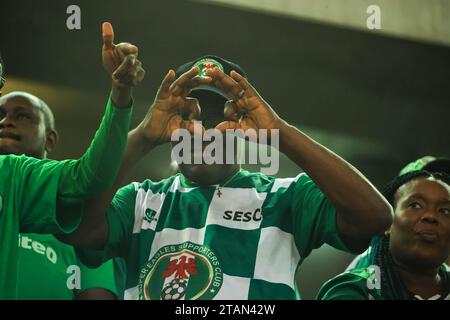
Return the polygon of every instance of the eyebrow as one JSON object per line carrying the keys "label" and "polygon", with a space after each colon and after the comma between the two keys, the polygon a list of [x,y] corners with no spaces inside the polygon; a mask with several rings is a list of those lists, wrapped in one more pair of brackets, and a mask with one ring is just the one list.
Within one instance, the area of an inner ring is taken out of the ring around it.
{"label": "eyebrow", "polygon": [[[429,198],[428,200],[422,193],[414,193],[406,198],[406,201],[416,198],[417,198],[426,202],[428,202]],[[445,204],[450,204],[450,199],[448,198],[438,198],[436,202],[440,204],[444,203]]]}
{"label": "eyebrow", "polygon": [[[18,105],[13,107],[11,112],[17,113],[15,112],[25,111],[34,114],[34,113],[32,108],[20,105]],[[5,111],[5,107],[4,105],[0,105],[0,110]]]}
{"label": "eyebrow", "polygon": [[23,106],[22,105],[14,106],[12,110],[8,111],[6,111],[4,105],[0,105],[0,112],[5,113],[5,114],[9,112],[15,115],[21,112],[25,112],[28,115],[34,120],[39,118],[39,116],[36,111],[35,113],[34,110],[34,109],[29,107]]}

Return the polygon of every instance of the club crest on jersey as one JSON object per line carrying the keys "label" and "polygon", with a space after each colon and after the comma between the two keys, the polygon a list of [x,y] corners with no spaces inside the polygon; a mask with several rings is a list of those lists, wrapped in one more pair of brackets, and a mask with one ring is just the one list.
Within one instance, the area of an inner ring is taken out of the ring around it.
{"label": "club crest on jersey", "polygon": [[190,242],[186,242],[181,244],[164,246],[157,251],[141,270],[139,278],[139,298],[142,300],[209,300],[213,298],[221,288],[223,280],[223,275],[221,265],[217,257],[211,249],[206,246],[200,245]]}
{"label": "club crest on jersey", "polygon": [[213,59],[207,58],[197,61],[192,68],[199,67],[199,69],[198,76],[202,77],[206,77],[206,71],[215,67],[219,68],[223,73],[224,69],[222,65],[217,61]]}
{"label": "club crest on jersey", "polygon": [[152,223],[154,220],[155,222],[159,219],[155,218],[157,213],[156,211],[149,208],[148,207],[145,211],[144,216],[144,220],[148,222],[148,223]]}

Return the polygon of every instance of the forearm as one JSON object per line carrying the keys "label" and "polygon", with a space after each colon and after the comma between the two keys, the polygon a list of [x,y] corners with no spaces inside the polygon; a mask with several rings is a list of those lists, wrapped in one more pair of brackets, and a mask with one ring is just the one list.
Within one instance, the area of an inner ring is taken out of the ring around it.
{"label": "forearm", "polygon": [[71,234],[58,236],[61,241],[81,247],[99,250],[102,249],[107,241],[109,230],[107,215],[108,208],[118,189],[125,184],[126,177],[134,165],[148,152],[154,148],[142,137],[139,126],[128,133],[127,144],[124,157],[118,174],[114,182],[110,188],[102,193],[94,197],[85,203],[85,213],[77,230]]}
{"label": "forearm", "polygon": [[124,184],[127,176],[135,165],[147,154],[152,150],[153,150],[155,146],[147,141],[143,136],[141,127],[140,125],[128,133],[127,142],[124,155],[123,160],[121,164],[119,172],[113,186],[108,194],[114,194],[116,190]]}
{"label": "forearm", "polygon": [[155,147],[149,143],[142,135],[140,126],[139,126],[129,132],[127,136],[127,141],[123,159],[120,166],[119,172],[116,178],[112,187],[104,194],[114,195],[117,189],[122,186],[125,182],[126,177],[137,163],[149,152]]}
{"label": "forearm", "polygon": [[148,153],[155,148],[155,145],[149,143],[143,135],[143,129],[141,123],[139,126],[132,130],[128,134],[128,140],[127,144],[122,168],[121,169],[122,170],[126,171],[126,168],[123,168],[125,166],[130,167],[137,163]]}
{"label": "forearm", "polygon": [[120,86],[113,84],[112,86],[111,95],[111,99],[116,107],[123,109],[129,108],[131,106],[132,102],[132,88],[128,87]]}
{"label": "forearm", "polygon": [[347,231],[349,236],[362,237],[370,237],[377,233],[384,231],[391,223],[392,213],[390,206],[377,190],[358,170],[334,153],[310,138],[294,127],[284,123],[280,127],[280,151],[287,155],[290,159],[303,169],[320,188],[336,209],[339,217],[346,225],[355,226],[342,231]]}
{"label": "forearm", "polygon": [[66,165],[58,186],[60,201],[70,203],[84,200],[108,189],[115,182],[123,158],[127,139],[127,135],[131,114],[131,97],[129,94],[127,99],[123,94],[119,100],[111,100],[117,98],[117,90],[113,89],[106,110],[99,128],[90,146],[83,156],[78,160],[71,161]]}

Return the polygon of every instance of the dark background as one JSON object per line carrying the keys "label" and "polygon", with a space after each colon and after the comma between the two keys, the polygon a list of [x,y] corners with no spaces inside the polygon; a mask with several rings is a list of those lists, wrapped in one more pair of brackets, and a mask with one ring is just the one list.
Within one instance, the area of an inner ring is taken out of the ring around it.
{"label": "dark background", "polygon": [[[80,156],[87,147],[102,116],[110,87],[110,81],[101,64],[101,22],[110,21],[115,28],[116,42],[126,41],[137,45],[147,73],[145,80],[135,91],[136,103],[133,125],[140,121],[151,103],[161,80],[168,70],[205,54],[216,54],[240,64],[246,71],[252,84],[282,117],[343,157],[358,168],[380,188],[407,163],[425,155],[450,156],[449,126],[450,106],[450,47],[421,43],[289,18],[181,0],[159,1],[50,1],[2,0],[0,10],[0,50],[5,61],[8,80],[4,93],[14,90],[29,91],[44,99],[54,111],[61,140],[52,157],[58,159]],[[312,298],[321,282],[343,270],[352,257],[325,246],[314,253],[300,269],[300,284],[304,298]],[[152,153],[135,168],[131,180],[145,178],[160,179],[169,174],[170,150],[165,145]],[[80,5],[82,29],[73,31],[66,28],[66,8],[72,4]],[[279,177],[295,176],[300,170],[283,156]]]}

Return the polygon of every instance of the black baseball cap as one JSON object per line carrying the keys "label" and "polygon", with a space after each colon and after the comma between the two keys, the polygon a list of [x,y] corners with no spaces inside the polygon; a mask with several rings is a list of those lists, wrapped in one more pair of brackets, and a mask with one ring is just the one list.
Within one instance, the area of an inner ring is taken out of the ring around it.
{"label": "black baseball cap", "polygon": [[446,174],[450,175],[450,159],[443,157],[425,156],[412,162],[407,165],[400,171],[400,175],[413,171],[420,170],[425,170],[432,173],[442,172]]}
{"label": "black baseball cap", "polygon": [[[200,70],[198,76],[205,76],[206,70],[216,67],[218,68],[226,74],[229,75],[233,69],[247,79],[246,73],[243,68],[236,64],[230,61],[215,55],[206,55],[184,64],[176,69],[176,79],[193,68],[198,66]],[[203,90],[212,92],[218,94],[226,100],[230,100],[224,93],[214,86],[210,85],[202,85],[193,89],[192,91],[196,91]]]}

